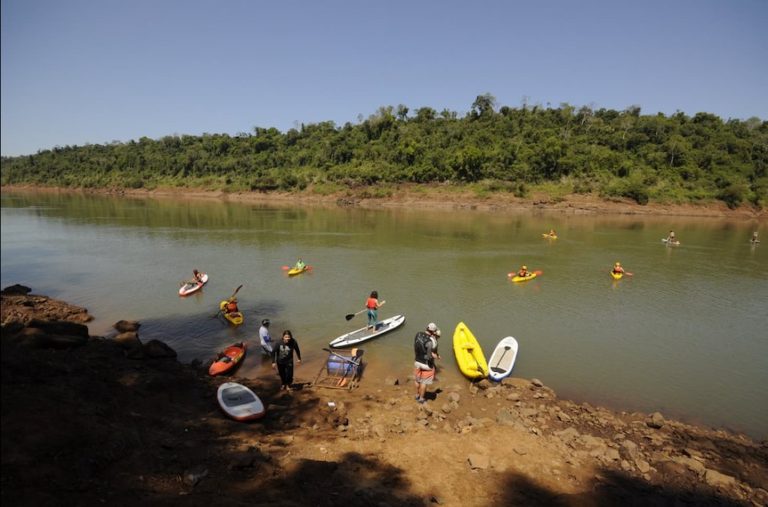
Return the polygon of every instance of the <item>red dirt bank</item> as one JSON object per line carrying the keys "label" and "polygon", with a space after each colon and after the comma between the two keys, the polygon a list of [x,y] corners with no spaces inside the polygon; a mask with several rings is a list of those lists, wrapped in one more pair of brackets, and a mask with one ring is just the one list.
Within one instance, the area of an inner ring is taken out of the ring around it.
{"label": "red dirt bank", "polygon": [[279,391],[276,379],[241,380],[261,395],[268,406],[267,417],[250,425],[229,420],[219,411],[215,401],[216,386],[226,380],[205,375],[206,365],[180,365],[169,350],[156,343],[140,344],[141,354],[121,341],[87,336],[87,311],[43,296],[35,296],[18,287],[2,293],[2,500],[8,505],[319,505],[323,506],[424,505],[490,506],[495,505],[766,505],[768,501],[768,444],[725,432],[665,420],[661,414],[616,413],[597,407],[558,399],[554,392],[536,380],[512,379],[501,384],[438,385],[436,396],[422,407],[414,402],[409,380],[366,378],[352,391],[305,386],[292,394]]}

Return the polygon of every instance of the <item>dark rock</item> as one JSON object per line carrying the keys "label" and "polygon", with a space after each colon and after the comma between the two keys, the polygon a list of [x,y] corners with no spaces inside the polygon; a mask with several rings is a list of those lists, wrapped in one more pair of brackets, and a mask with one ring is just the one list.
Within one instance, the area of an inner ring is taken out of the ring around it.
{"label": "dark rock", "polygon": [[27,327],[40,329],[46,333],[56,335],[78,336],[82,338],[88,338],[88,327],[82,324],[59,320],[46,321],[37,319],[32,319],[27,325]]}
{"label": "dark rock", "polygon": [[31,292],[31,288],[18,284],[14,284],[16,285],[8,286],[0,292],[4,295],[25,295]]}
{"label": "dark rock", "polygon": [[163,342],[155,339],[153,339],[144,345],[144,352],[147,357],[152,358],[173,358],[177,357],[177,353],[169,346]]}
{"label": "dark rock", "polygon": [[136,321],[131,321],[121,320],[114,324],[114,328],[120,333],[133,332],[137,332],[141,324]]}

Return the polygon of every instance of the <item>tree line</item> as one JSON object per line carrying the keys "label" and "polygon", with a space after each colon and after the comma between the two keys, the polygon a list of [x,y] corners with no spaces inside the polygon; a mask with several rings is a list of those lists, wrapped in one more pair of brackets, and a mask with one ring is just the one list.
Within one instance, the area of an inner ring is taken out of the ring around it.
{"label": "tree line", "polygon": [[731,207],[750,205],[762,208],[768,203],[768,122],[757,118],[724,120],[707,112],[643,115],[637,105],[621,111],[563,104],[556,108],[524,104],[519,107],[498,106],[492,94],[479,95],[465,115],[424,106],[414,111],[403,105],[381,107],[368,118],[339,127],[330,121],[303,125],[283,133],[275,128],[254,127],[249,133],[166,136],[156,140],[149,138],[99,145],[57,147],[26,156],[1,157],[1,183],[90,188],[143,188],[174,187],[234,191],[312,190],[319,193],[351,189],[384,196],[402,183],[467,185],[485,192],[509,192],[522,198],[536,188],[558,196],[570,193],[594,193],[606,198],[626,197],[645,205],[648,201],[682,203],[722,200]]}

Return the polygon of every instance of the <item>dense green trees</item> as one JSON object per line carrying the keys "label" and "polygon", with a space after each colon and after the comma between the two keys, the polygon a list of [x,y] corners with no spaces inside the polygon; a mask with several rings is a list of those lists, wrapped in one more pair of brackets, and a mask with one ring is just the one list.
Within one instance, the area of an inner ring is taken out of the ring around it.
{"label": "dense green trees", "polygon": [[642,115],[638,105],[619,111],[562,104],[556,108],[525,105],[519,108],[499,107],[491,94],[479,95],[464,118],[451,111],[423,107],[413,110],[404,105],[381,107],[366,119],[339,127],[331,121],[305,125],[282,133],[274,128],[255,127],[251,133],[168,136],[155,140],[144,137],[124,143],[58,147],[27,156],[2,158],[1,183],[73,187],[148,187],[169,186],[232,190],[299,190],[309,188],[321,192],[375,185],[381,188],[403,182],[427,183],[440,182],[475,186],[486,191],[506,191],[522,196],[533,188],[555,189],[559,193],[597,193],[607,198],[628,197],[639,202],[691,202],[718,198],[733,208],[745,204],[765,207],[768,203],[768,123],[755,118],[725,121],[710,113]]}

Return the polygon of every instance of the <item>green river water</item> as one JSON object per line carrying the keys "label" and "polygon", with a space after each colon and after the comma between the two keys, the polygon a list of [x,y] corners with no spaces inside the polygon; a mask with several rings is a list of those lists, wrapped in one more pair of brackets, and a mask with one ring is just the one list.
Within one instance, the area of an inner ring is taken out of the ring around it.
{"label": "green river water", "polygon": [[[514,336],[521,347],[513,375],[540,379],[562,397],[622,410],[661,411],[665,416],[744,432],[756,438],[768,438],[768,243],[752,246],[748,241],[754,229],[764,234],[765,224],[746,219],[577,215],[556,213],[499,214],[467,210],[445,211],[311,207],[280,207],[212,201],[137,199],[71,194],[2,192],[2,286],[20,283],[47,295],[85,307],[97,318],[89,324],[91,334],[111,336],[113,323],[121,319],[141,320],[140,339],[160,338],[176,350],[182,362],[209,358],[229,342],[247,340],[256,346],[259,320],[270,317],[273,337],[290,328],[300,344],[305,361],[296,371],[297,381],[313,381],[327,354],[322,350],[332,338],[365,325],[364,314],[347,322],[343,316],[361,309],[371,289],[387,301],[379,317],[406,314],[405,326],[363,345],[367,367],[364,382],[381,382],[386,375],[405,381],[412,368],[413,335],[433,321],[442,329],[440,384],[464,383],[451,351],[452,330],[462,320],[472,329],[488,357],[501,337]],[[220,302],[242,283],[238,300],[247,320],[236,329],[213,317]],[[193,267],[209,273],[210,283],[199,293],[184,299],[177,295],[180,280],[190,278]],[[237,375],[248,378],[275,374],[253,348]],[[524,264],[544,275],[523,284],[511,283],[505,275]],[[293,264],[299,256],[314,268],[311,272],[289,279],[280,267]],[[635,275],[613,282],[608,273],[615,260]],[[682,244],[667,248],[660,240],[673,228]],[[541,238],[552,227],[560,234],[556,241]]]}

